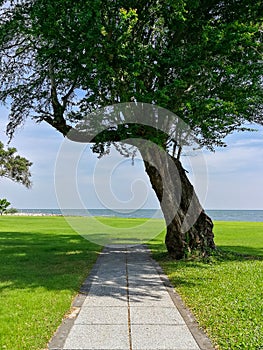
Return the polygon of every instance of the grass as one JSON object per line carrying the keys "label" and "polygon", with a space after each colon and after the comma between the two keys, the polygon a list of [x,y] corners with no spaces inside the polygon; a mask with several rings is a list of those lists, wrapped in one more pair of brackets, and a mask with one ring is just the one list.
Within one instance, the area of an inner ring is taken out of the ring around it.
{"label": "grass", "polygon": [[89,242],[74,232],[62,217],[4,217],[0,218],[0,326],[0,350],[37,350],[44,349],[51,336],[61,322],[62,318],[69,309],[73,298],[96,260],[97,253],[102,248]]}
{"label": "grass", "polygon": [[[164,220],[154,219],[130,218],[93,217],[69,217],[67,219],[72,226],[85,237],[89,240],[98,244],[104,245],[124,243],[129,244],[141,244],[149,241],[165,229]],[[88,226],[90,230],[86,230]]]}
{"label": "grass", "polygon": [[181,295],[187,306],[191,309],[200,325],[207,333],[218,349],[225,350],[234,349],[263,350],[263,306],[262,302],[263,298],[263,223],[225,222],[215,222],[215,241],[219,250],[207,261],[186,261],[176,262],[168,259],[163,242],[164,233],[151,242],[150,246],[154,257],[161,265],[178,293]]}
{"label": "grass", "polygon": [[[0,217],[0,350],[39,350],[44,348],[70,307],[72,299],[90,270],[101,247],[86,240],[74,232],[62,217]],[[177,262],[169,260],[163,243],[164,232],[150,242],[153,256],[161,265],[179,293],[195,315],[200,325],[207,333],[220,350],[238,349],[263,350],[262,294],[263,244],[263,223],[215,222],[215,239],[219,250],[207,261],[192,260]],[[162,221],[152,220],[146,225],[143,219],[98,218],[102,225],[96,226],[93,219],[85,219],[80,222],[76,219],[81,229],[85,228],[90,239],[95,243],[105,242],[109,243],[130,242],[129,232],[134,231],[133,241],[140,240],[142,234],[144,240],[152,236],[153,228],[159,233],[162,229]],[[111,233],[110,227],[115,228]]]}
{"label": "grass", "polygon": [[102,247],[97,244],[144,242],[153,237],[153,231],[161,232],[163,228],[163,222],[159,220],[108,218],[67,218],[74,228],[78,228],[89,241],[74,232],[63,217],[7,216],[0,216],[0,346],[0,350],[37,350],[44,349],[70,307],[73,298],[78,291],[81,284],[88,274],[96,259],[98,253]]}

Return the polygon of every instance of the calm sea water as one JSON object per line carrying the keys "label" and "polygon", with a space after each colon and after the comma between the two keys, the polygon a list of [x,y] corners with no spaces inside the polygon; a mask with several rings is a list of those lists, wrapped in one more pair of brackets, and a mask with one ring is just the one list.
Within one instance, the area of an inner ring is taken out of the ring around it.
{"label": "calm sea water", "polygon": [[[20,209],[19,212],[31,214],[60,215],[90,216],[101,216],[116,217],[139,218],[163,218],[161,210],[148,209],[130,210],[127,211],[123,210],[97,209],[90,209],[86,210],[80,209],[75,209],[63,210],[63,214],[60,209]],[[240,221],[259,222],[263,222],[263,210],[207,210],[208,215],[214,220],[225,221]]]}

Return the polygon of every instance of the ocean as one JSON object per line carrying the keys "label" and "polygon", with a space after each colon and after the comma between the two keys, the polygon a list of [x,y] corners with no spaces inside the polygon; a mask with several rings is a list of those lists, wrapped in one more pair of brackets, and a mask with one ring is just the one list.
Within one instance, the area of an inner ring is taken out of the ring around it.
{"label": "ocean", "polygon": [[[163,218],[162,210],[156,209],[123,210],[119,209],[117,210],[105,209],[71,209],[63,210],[63,214],[60,209],[18,209],[19,213],[28,214],[52,215],[77,216],[93,216],[137,218]],[[214,220],[219,221],[233,221],[256,222],[263,222],[263,210],[206,210],[207,214]]]}

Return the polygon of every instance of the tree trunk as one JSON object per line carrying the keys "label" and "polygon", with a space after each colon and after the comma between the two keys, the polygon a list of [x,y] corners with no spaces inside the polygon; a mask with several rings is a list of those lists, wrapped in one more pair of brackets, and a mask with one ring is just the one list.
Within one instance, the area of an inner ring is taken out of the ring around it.
{"label": "tree trunk", "polygon": [[[177,158],[173,157],[166,152],[165,147],[167,140],[167,133],[148,125],[147,126],[134,123],[129,124],[125,123],[117,126],[117,128],[104,130],[91,138],[84,132],[86,128],[74,131],[70,135],[70,139],[81,142],[83,137],[83,142],[93,142],[100,147],[92,149],[93,151],[103,155],[104,151],[104,145],[107,141],[114,142],[123,142],[137,147],[141,154],[145,165],[145,169],[158,199],[165,218],[167,230],[165,241],[167,249],[171,257],[177,259],[181,259],[190,253],[199,250],[203,256],[208,255],[211,250],[215,249],[212,220],[207,216],[198,199],[193,187],[188,179],[177,154]],[[163,143],[164,149],[153,142],[154,138]],[[181,128],[178,133],[185,131]],[[137,128],[132,130],[132,126]]]}
{"label": "tree trunk", "polygon": [[153,188],[160,202],[161,208],[163,212],[167,229],[165,241],[168,252],[171,257],[179,260],[196,251],[200,251],[203,256],[207,256],[211,250],[215,249],[212,220],[206,214],[199,201],[192,185],[188,179],[180,161],[159,148],[150,146],[139,148],[144,160],[145,168]]}

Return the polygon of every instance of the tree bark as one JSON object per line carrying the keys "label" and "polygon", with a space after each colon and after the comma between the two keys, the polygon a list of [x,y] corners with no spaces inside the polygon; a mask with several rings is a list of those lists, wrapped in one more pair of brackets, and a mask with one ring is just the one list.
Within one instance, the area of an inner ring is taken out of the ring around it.
{"label": "tree bark", "polygon": [[192,185],[187,177],[180,161],[158,147],[144,147],[139,148],[144,160],[145,168],[153,188],[160,202],[166,223],[167,230],[166,235],[165,242],[169,255],[173,258],[179,260],[194,252],[199,251],[203,256],[207,256],[215,247],[212,221],[202,207],[199,201]]}

